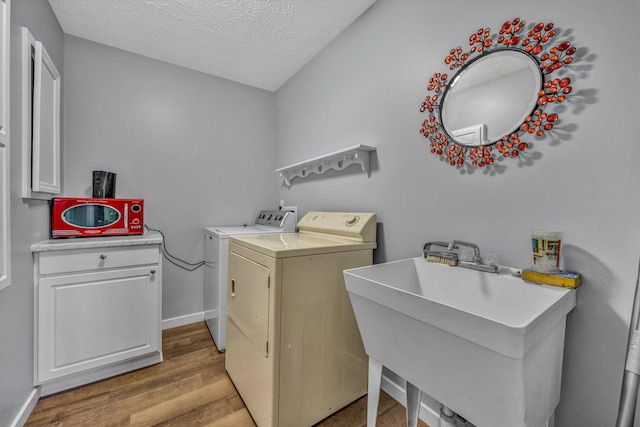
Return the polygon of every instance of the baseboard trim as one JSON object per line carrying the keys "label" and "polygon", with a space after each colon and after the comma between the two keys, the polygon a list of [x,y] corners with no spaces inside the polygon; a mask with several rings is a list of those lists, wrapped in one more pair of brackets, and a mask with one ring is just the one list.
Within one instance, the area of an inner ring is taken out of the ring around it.
{"label": "baseboard trim", "polygon": [[161,350],[150,354],[122,361],[83,372],[81,372],[45,382],[41,386],[41,395],[45,396],[72,388],[84,385],[138,369],[160,363],[162,362],[163,358]]}
{"label": "baseboard trim", "polygon": [[201,321],[204,321],[204,312],[198,312],[196,313],[190,314],[162,320],[162,330],[169,329],[194,323]]}
{"label": "baseboard trim", "polygon": [[39,386],[36,386],[32,391],[18,413],[13,421],[8,427],[23,427],[26,423],[32,411],[39,399],[41,394],[41,390]]}

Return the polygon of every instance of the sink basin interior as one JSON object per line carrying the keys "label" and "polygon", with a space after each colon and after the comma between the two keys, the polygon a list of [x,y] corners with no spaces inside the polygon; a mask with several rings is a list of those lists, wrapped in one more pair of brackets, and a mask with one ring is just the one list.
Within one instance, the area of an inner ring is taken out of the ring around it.
{"label": "sink basin interior", "polygon": [[349,273],[374,283],[436,303],[454,310],[499,323],[514,329],[525,328],[543,313],[572,291],[565,288],[546,286],[524,282],[519,278],[504,274],[489,273],[428,262],[421,257],[350,270]]}

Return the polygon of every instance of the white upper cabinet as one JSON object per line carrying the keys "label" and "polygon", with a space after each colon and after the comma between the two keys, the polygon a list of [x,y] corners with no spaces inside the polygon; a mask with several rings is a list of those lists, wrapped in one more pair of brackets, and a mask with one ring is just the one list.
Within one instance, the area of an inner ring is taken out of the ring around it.
{"label": "white upper cabinet", "polygon": [[0,0],[0,290],[6,288],[11,283],[10,266],[10,256],[11,252],[10,245],[10,219],[9,215],[10,193],[9,143],[10,139],[9,124],[10,113],[9,108],[10,103],[9,84],[10,32],[10,0]]}
{"label": "white upper cabinet", "polygon": [[23,46],[22,58],[23,64],[23,174],[22,197],[27,198],[35,198],[48,199],[53,195],[61,192],[60,147],[60,105],[61,77],[42,43],[35,40],[27,28],[22,28]]}

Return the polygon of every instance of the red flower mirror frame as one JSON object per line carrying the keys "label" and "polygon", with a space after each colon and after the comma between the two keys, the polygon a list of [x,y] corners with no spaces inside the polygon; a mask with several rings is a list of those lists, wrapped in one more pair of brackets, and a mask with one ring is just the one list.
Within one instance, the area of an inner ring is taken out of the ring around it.
{"label": "red flower mirror frame", "polygon": [[[552,23],[538,23],[525,30],[526,22],[517,18],[503,24],[498,34],[492,35],[489,28],[479,30],[470,36],[468,52],[459,46],[451,50],[444,60],[450,71],[458,70],[452,77],[446,73],[435,73],[428,81],[428,93],[419,110],[428,113],[428,118],[423,121],[420,132],[430,143],[430,152],[454,167],[491,167],[497,158],[516,158],[531,146],[527,139],[535,136],[540,137],[552,130],[559,120],[559,114],[546,112],[549,106],[564,102],[572,92],[571,77],[555,77],[554,73],[573,62],[576,49],[569,41],[555,42],[559,34]],[[506,82],[516,74],[523,75],[528,87],[521,91],[523,96],[515,94],[513,89],[520,89],[520,85],[509,87]],[[505,123],[493,123],[493,119],[511,116]],[[474,105],[474,100],[481,100],[484,104]],[[518,97],[518,105],[514,106],[512,100]]]}

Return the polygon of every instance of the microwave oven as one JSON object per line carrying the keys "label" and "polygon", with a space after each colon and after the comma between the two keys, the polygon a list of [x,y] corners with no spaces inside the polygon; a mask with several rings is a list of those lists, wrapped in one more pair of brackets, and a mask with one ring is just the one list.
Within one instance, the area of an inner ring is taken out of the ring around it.
{"label": "microwave oven", "polygon": [[51,238],[127,235],[143,234],[144,230],[143,215],[143,199],[105,198],[53,198],[51,204]]}

